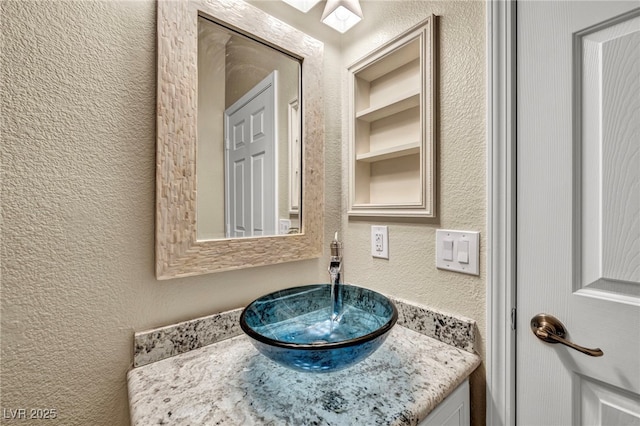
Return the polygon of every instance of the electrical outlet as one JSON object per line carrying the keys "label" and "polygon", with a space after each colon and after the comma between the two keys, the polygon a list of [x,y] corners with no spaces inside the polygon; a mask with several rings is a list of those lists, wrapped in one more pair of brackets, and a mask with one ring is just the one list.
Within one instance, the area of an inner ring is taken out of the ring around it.
{"label": "electrical outlet", "polygon": [[384,244],[383,243],[383,237],[381,233],[377,232],[375,234],[375,239],[374,243],[375,245],[375,249],[376,253],[379,253],[383,251]]}
{"label": "electrical outlet", "polygon": [[389,259],[388,226],[371,226],[371,253],[373,257],[380,258]]}
{"label": "electrical outlet", "polygon": [[288,234],[289,231],[291,227],[291,220],[287,219],[280,219],[279,222],[279,234],[281,235]]}

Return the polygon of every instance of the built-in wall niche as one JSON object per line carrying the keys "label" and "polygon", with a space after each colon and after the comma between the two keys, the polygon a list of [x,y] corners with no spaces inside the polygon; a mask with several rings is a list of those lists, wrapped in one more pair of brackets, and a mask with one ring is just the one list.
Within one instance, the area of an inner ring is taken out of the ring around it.
{"label": "built-in wall niche", "polygon": [[348,68],[350,85],[350,190],[348,215],[355,216],[435,217],[435,110],[435,28],[433,15],[424,21],[365,56]]}

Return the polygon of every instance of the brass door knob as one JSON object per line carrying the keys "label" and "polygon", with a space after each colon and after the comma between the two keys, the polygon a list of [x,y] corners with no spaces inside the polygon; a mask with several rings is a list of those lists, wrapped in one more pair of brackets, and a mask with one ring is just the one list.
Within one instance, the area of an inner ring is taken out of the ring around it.
{"label": "brass door knob", "polygon": [[578,345],[565,339],[566,331],[564,325],[556,318],[548,314],[538,314],[531,319],[531,329],[534,335],[545,342],[555,344],[560,343],[587,355],[597,357],[603,356],[603,352],[600,348],[590,349]]}

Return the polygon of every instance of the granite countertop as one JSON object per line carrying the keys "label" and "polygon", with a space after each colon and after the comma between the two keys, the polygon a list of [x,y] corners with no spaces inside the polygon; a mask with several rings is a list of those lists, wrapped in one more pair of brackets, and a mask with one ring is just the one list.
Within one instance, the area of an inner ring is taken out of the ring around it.
{"label": "granite countertop", "polygon": [[[193,330],[204,328],[203,319],[135,335],[138,364],[147,364],[133,369],[127,374],[132,425],[174,424],[179,425],[351,425],[399,425],[416,424],[423,419],[479,365],[481,359],[468,348],[474,344],[460,338],[461,329],[473,339],[475,324],[470,320],[443,320],[441,314],[408,308],[395,302],[400,312],[399,321],[381,347],[367,359],[345,370],[329,373],[301,373],[280,366],[258,352],[245,335],[224,336],[214,344],[165,354],[159,360],[148,357],[160,348],[164,352],[175,351],[175,347],[199,341],[193,335]],[[428,336],[438,329],[442,336]],[[220,327],[220,317],[214,317],[214,322]],[[436,323],[436,328],[428,326],[432,322]],[[446,343],[447,337],[455,342]]]}

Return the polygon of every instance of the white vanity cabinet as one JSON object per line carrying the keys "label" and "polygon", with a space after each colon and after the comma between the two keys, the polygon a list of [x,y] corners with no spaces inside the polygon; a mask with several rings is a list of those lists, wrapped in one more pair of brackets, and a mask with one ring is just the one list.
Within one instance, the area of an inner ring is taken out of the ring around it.
{"label": "white vanity cabinet", "polygon": [[467,379],[461,384],[449,395],[423,420],[419,424],[419,426],[468,426],[470,423],[470,408],[469,381]]}
{"label": "white vanity cabinet", "polygon": [[433,17],[425,21],[379,48],[349,67],[350,95],[350,193],[349,216],[435,217],[434,107],[435,69],[433,55],[435,35]]}

